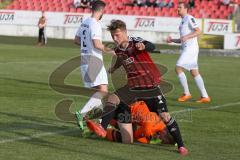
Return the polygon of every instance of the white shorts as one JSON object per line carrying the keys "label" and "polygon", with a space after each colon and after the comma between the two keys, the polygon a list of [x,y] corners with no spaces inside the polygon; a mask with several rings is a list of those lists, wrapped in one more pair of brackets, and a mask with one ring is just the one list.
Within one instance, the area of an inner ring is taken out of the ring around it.
{"label": "white shorts", "polygon": [[101,69],[96,69],[93,65],[93,69],[90,69],[88,65],[83,65],[80,67],[82,79],[83,82],[85,87],[90,88],[105,84],[107,85],[108,83],[108,78],[106,70],[104,66],[101,67]]}
{"label": "white shorts", "polygon": [[198,57],[199,49],[193,48],[186,48],[188,49],[181,50],[180,54],[181,54],[176,64],[176,66],[178,66],[182,67],[187,70],[189,71],[193,69],[198,69]]}

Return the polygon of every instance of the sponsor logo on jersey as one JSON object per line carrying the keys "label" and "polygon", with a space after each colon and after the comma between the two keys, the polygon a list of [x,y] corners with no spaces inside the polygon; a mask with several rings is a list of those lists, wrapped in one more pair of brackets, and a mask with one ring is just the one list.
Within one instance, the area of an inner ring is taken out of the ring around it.
{"label": "sponsor logo on jersey", "polygon": [[81,23],[83,19],[83,15],[76,15],[72,14],[70,15],[69,14],[65,15],[64,25],[65,23],[65,25],[68,24],[80,24]]}
{"label": "sponsor logo on jersey", "polygon": [[0,22],[13,22],[14,20],[14,18],[15,12],[0,12]]}
{"label": "sponsor logo on jersey", "polygon": [[191,21],[195,24],[196,24],[195,20],[193,19],[195,18],[191,18]]}
{"label": "sponsor logo on jersey", "polygon": [[240,47],[240,36],[237,36],[236,38],[237,40],[235,45],[236,47]]}
{"label": "sponsor logo on jersey", "polygon": [[132,57],[131,57],[127,58],[127,59],[123,61],[124,65],[126,65],[126,66],[132,63],[134,63],[134,58]]}
{"label": "sponsor logo on jersey", "polygon": [[155,26],[155,18],[136,18],[136,22],[134,28],[154,28]]}
{"label": "sponsor logo on jersey", "polygon": [[211,21],[213,22],[209,22],[208,32],[212,32],[210,31],[217,32],[228,32],[229,27],[229,23],[227,22],[215,22]]}

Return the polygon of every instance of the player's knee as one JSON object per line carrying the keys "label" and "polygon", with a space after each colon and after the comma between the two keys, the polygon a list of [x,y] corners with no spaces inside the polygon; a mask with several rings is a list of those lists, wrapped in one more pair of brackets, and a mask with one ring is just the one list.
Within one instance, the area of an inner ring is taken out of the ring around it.
{"label": "player's knee", "polygon": [[179,74],[183,72],[183,69],[180,67],[176,66],[175,71],[178,75]]}
{"label": "player's knee", "polygon": [[100,91],[101,92],[105,93],[105,95],[108,91],[108,86],[104,84],[101,84],[103,85],[99,85],[92,88],[94,88]]}
{"label": "player's knee", "polygon": [[120,100],[117,95],[113,94],[112,94],[108,96],[108,98],[107,102],[110,103],[117,105],[120,103]]}
{"label": "player's knee", "polygon": [[192,70],[190,71],[192,76],[195,77],[199,75],[199,71],[197,70]]}

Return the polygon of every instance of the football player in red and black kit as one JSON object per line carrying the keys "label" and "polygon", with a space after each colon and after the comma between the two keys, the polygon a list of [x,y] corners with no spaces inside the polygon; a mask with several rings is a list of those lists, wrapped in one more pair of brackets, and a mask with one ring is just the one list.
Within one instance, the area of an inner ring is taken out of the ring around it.
{"label": "football player in red and black kit", "polygon": [[[129,106],[133,103],[140,100],[145,102],[149,108],[150,112],[156,112],[162,118],[166,125],[171,135],[178,145],[178,149],[180,154],[184,155],[188,154],[188,150],[184,146],[181,135],[177,122],[169,115],[166,100],[160,88],[161,82],[161,76],[159,71],[148,53],[151,52],[155,49],[155,45],[150,42],[146,41],[141,38],[129,37],[127,34],[126,24],[120,20],[112,20],[110,26],[109,24],[108,29],[111,33],[112,38],[117,46],[115,50],[117,58],[115,63],[109,70],[110,73],[112,73],[117,69],[122,66],[123,66],[126,72],[128,81],[127,85],[123,87],[116,90],[114,94],[109,96],[107,102],[104,107],[104,113],[102,118],[101,126],[105,131],[111,119],[115,117],[117,118],[121,134],[122,142],[125,143],[132,143],[133,141],[132,131],[131,124],[130,111]],[[106,136],[106,132],[102,132],[102,135],[97,133],[101,133],[101,128],[94,128],[95,126],[91,123],[89,128],[102,137]]]}

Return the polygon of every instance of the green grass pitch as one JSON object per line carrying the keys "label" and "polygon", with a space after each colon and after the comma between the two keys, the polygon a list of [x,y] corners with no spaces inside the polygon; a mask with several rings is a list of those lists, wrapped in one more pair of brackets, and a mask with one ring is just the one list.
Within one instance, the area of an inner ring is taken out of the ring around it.
{"label": "green grass pitch", "polygon": [[[175,115],[178,120],[185,143],[190,153],[187,157],[182,157],[176,152],[176,148],[172,146],[135,144],[129,145],[114,143],[95,138],[82,138],[76,125],[72,123],[62,121],[57,118],[54,112],[55,105],[61,100],[67,98],[75,101],[71,108],[72,113],[87,101],[87,97],[60,94],[51,89],[48,84],[48,80],[51,73],[59,66],[68,60],[73,57],[79,56],[79,51],[78,47],[73,45],[71,41],[55,40],[49,40],[49,44],[45,47],[37,47],[34,39],[30,38],[0,37],[0,159],[21,160],[50,160],[54,159],[59,160],[130,160],[134,159],[141,160],[169,160],[180,159],[203,160],[238,160],[240,156],[240,73],[240,59],[228,57],[200,56],[199,61],[200,70],[204,79],[206,87],[212,99],[211,104],[196,104],[194,101],[200,96],[193,80],[188,74],[190,88],[194,100],[186,103],[180,103],[176,102],[177,97],[182,93],[181,89],[174,71],[174,68],[178,55],[151,54],[155,62],[165,65],[169,70],[164,76],[164,79],[170,82],[174,85],[174,89],[171,93],[167,94],[167,99],[170,112],[186,110]],[[66,79],[66,83],[81,86],[80,74],[79,69],[75,69]],[[110,64],[111,57],[105,55],[106,69]],[[109,89],[112,90],[111,84]]]}

